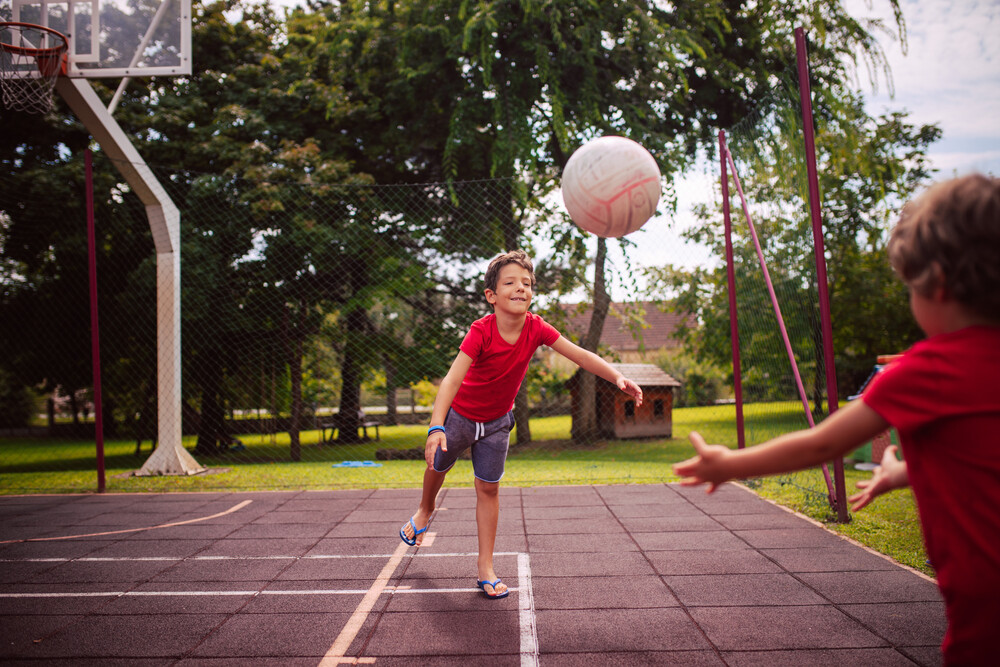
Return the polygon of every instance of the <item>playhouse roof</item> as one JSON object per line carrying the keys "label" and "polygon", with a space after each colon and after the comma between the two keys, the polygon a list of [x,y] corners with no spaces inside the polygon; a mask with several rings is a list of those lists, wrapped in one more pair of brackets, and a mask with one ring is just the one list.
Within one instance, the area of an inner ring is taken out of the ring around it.
{"label": "playhouse roof", "polygon": [[[632,363],[610,363],[611,366],[643,388],[660,387],[681,387],[681,383],[654,364]],[[581,370],[577,370],[569,380],[570,385],[574,384]]]}
{"label": "playhouse roof", "polygon": [[610,365],[621,373],[626,377],[634,381],[641,387],[678,387],[682,384],[654,364],[630,363],[611,363]]}

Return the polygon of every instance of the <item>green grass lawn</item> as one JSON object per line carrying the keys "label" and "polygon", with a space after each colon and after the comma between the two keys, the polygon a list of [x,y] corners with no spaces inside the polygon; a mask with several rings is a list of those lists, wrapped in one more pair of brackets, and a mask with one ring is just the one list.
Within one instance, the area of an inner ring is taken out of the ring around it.
{"label": "green grass lawn", "polygon": [[[375,460],[376,448],[422,448],[426,432],[425,425],[381,427],[381,441],[347,445],[320,444],[319,431],[302,433],[302,461],[290,462],[288,434],[240,436],[246,450],[198,460],[213,472],[194,476],[133,477],[128,474],[140,467],[149,453],[149,445],[136,457],[134,441],[110,440],[105,443],[106,491],[114,493],[180,491],[186,492],[364,488],[419,488],[424,461],[379,461],[379,468],[334,468],[332,464],[345,460]],[[520,448],[512,444],[503,483],[509,486],[677,482],[671,465],[693,454],[686,435],[696,429],[709,441],[736,447],[735,409],[732,405],[701,408],[682,408],[673,410],[673,439],[609,441],[586,447],[577,447],[570,438],[570,417],[560,416],[532,420],[532,445]],[[804,485],[794,478],[769,478],[752,484],[759,494],[827,524],[831,528],[928,575],[915,505],[909,491],[897,491],[876,501],[847,524],[835,524],[828,503],[816,499],[818,494],[803,492],[800,487],[822,488],[818,471],[801,473]],[[97,490],[95,444],[91,441],[0,437],[0,494],[45,493],[85,493]],[[746,417],[754,420],[753,443],[802,427],[801,405],[793,403],[746,406]],[[446,483],[450,486],[472,486],[471,462],[461,459]],[[867,474],[849,469],[846,473],[848,489]],[[184,444],[190,451],[194,446],[194,438],[186,438]]]}

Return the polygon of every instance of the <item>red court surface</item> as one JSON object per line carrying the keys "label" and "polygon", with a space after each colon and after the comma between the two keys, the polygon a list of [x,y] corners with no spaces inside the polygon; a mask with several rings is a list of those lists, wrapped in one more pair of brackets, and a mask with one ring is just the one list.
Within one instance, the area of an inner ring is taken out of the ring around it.
{"label": "red court surface", "polygon": [[415,508],[420,490],[292,491],[288,492],[0,497],[0,660],[6,665],[384,665],[710,665],[937,665],[945,624],[943,606],[935,583],[731,483],[714,494],[672,485],[502,488],[496,568],[513,592],[503,600],[486,600],[475,587],[476,533],[473,489],[445,489],[423,547],[408,547],[398,539],[398,529]]}

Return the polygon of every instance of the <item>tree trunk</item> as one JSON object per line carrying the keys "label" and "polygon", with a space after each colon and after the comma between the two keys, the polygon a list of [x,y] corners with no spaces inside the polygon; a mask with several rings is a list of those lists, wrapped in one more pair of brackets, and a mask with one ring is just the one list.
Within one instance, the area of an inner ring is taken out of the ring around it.
{"label": "tree trunk", "polygon": [[222,375],[222,367],[219,361],[221,352],[215,351],[206,356],[205,360],[199,365],[200,373],[199,383],[202,390],[201,412],[197,439],[194,454],[214,456],[217,452],[216,443],[225,438],[224,429],[224,415],[223,406],[219,399]]}
{"label": "tree trunk", "polygon": [[102,425],[103,437],[108,438],[112,438],[118,436],[118,425],[115,419],[114,415],[116,407],[116,403],[113,397],[105,393],[102,402]]}
{"label": "tree trunk", "polygon": [[514,409],[514,415],[516,426],[516,445],[520,446],[529,445],[532,439],[530,428],[530,420],[531,412],[528,400],[528,394],[526,386],[523,383],[515,398]]}
{"label": "tree trunk", "polygon": [[301,460],[301,447],[300,436],[302,412],[302,367],[305,307],[299,303],[299,324],[288,332],[291,338],[289,361],[291,392],[291,415],[289,428],[290,444],[290,459],[297,462]]}
{"label": "tree trunk", "polygon": [[342,387],[340,407],[336,420],[338,427],[337,442],[342,443],[360,443],[359,426],[361,371],[359,359],[359,346],[364,337],[365,332],[366,316],[363,310],[357,309],[347,314],[345,322],[347,333],[344,355],[341,371]]}
{"label": "tree trunk", "polygon": [[79,410],[75,390],[69,392],[69,404],[72,415],[73,428],[79,431],[80,423],[78,414]]}
{"label": "tree trunk", "polygon": [[825,369],[825,357],[820,323],[810,307],[804,306],[810,328],[810,336],[813,344],[814,356],[816,362],[815,367],[813,389],[813,414],[814,422],[819,423],[828,414],[823,407],[826,402],[826,375],[820,370]]}
{"label": "tree trunk", "polygon": [[[596,410],[596,375],[580,370],[578,375],[579,381],[577,386],[578,400],[572,411],[572,425],[571,430],[572,438],[582,444],[591,444],[600,438]],[[599,345],[604,323],[612,300],[605,287],[606,239],[598,237],[597,254],[595,261],[595,278],[592,316],[587,333],[580,346],[589,351],[596,353]]]}
{"label": "tree trunk", "polygon": [[398,424],[397,411],[397,395],[395,378],[396,374],[395,364],[388,355],[384,355],[384,366],[386,378],[386,422],[389,426]]}

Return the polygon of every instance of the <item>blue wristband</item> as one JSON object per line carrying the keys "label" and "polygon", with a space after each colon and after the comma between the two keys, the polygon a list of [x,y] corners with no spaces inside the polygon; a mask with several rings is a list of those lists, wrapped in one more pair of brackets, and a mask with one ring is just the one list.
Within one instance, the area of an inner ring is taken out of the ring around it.
{"label": "blue wristband", "polygon": [[443,433],[445,433],[445,427],[443,426],[437,425],[435,426],[431,426],[428,430],[427,435],[429,436],[433,433],[437,431],[439,431]]}

